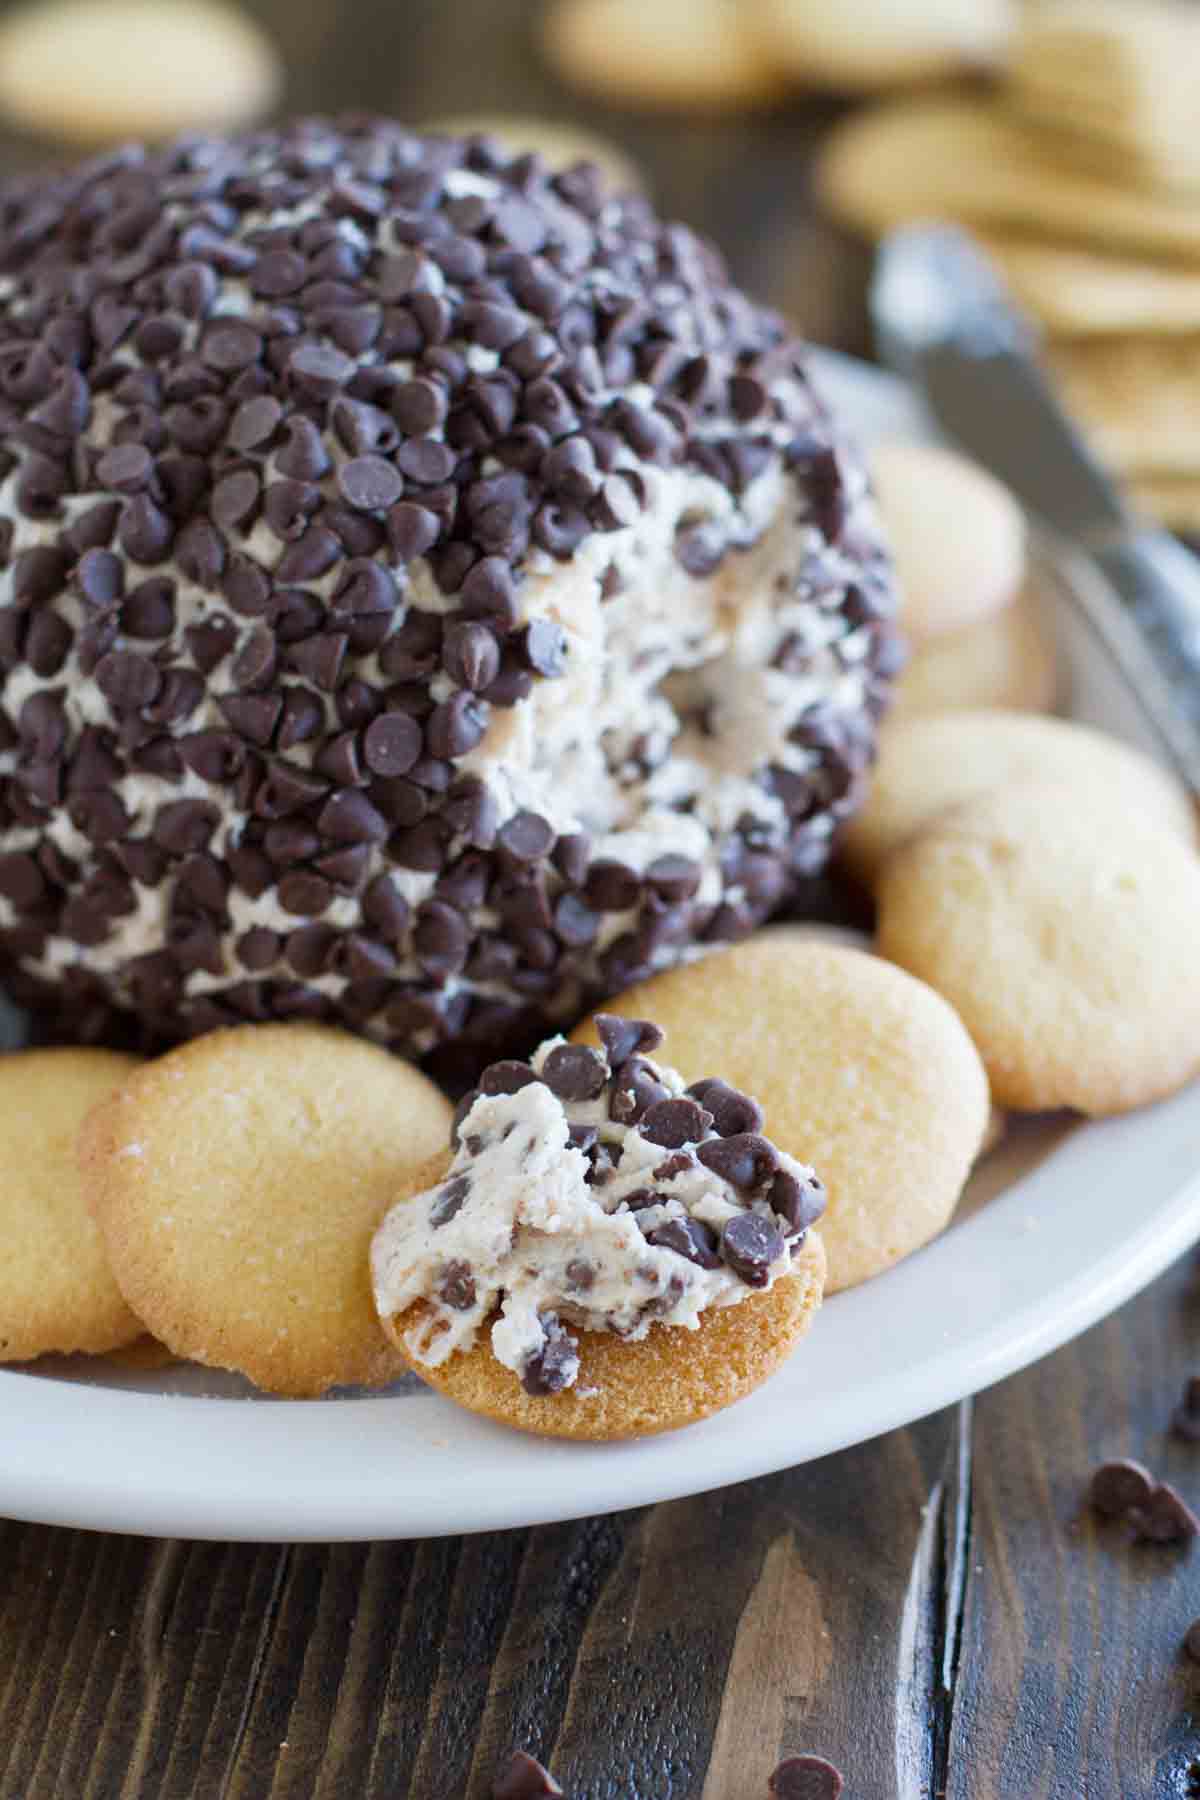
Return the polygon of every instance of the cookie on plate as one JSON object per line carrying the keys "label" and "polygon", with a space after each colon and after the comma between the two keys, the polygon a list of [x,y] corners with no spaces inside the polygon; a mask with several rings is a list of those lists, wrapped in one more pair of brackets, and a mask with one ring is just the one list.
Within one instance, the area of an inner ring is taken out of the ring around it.
{"label": "cookie on plate", "polygon": [[816,189],[835,218],[874,239],[901,224],[935,216],[1115,251],[1130,250],[1153,256],[1194,258],[1200,249],[1200,210],[1057,162],[1046,149],[1044,137],[1014,119],[999,103],[967,94],[931,94],[904,98],[854,112],[833,129],[822,146],[815,171]]}
{"label": "cookie on plate", "polygon": [[145,1329],[125,1301],[113,1277],[99,1228],[89,1214],[75,1161],[76,1135],[85,1116],[139,1066],[132,1057],[97,1049],[46,1049],[10,1052],[0,1057],[0,1209],[5,1249],[0,1262],[0,1362],[29,1360],[46,1353],[106,1352],[134,1342]]}
{"label": "cookie on plate", "polygon": [[786,86],[774,58],[745,7],[734,0],[600,0],[551,0],[542,23],[542,46],[549,61],[566,81],[614,103],[669,109],[728,110],[776,100]]}
{"label": "cookie on plate", "polygon": [[867,801],[848,826],[841,843],[845,860],[859,878],[872,883],[890,852],[944,811],[980,793],[1023,786],[1048,777],[1076,792],[1080,799],[1102,798],[1111,821],[1140,818],[1154,821],[1186,843],[1195,842],[1195,816],[1186,792],[1154,759],[1103,732],[1074,721],[1001,710],[982,709],[898,720],[885,730]]}
{"label": "cookie on plate", "polygon": [[79,1144],[84,1183],[122,1290],[150,1330],[180,1357],[242,1372],[268,1392],[312,1396],[338,1385],[382,1385],[396,1378],[403,1365],[378,1329],[366,1265],[370,1236],[411,1169],[446,1141],[452,1108],[431,1083],[408,1064],[346,1034],[307,1025],[248,1025],[204,1036],[141,1068],[88,1119]]}
{"label": "cookie on plate", "polygon": [[281,66],[272,45],[240,8],[213,0],[36,0],[7,14],[0,35],[0,109],[18,126],[56,138],[87,144],[233,126],[256,119],[273,105],[283,80]]}
{"label": "cookie on plate", "polygon": [[845,0],[834,6],[827,0],[753,0],[753,11],[780,62],[798,85],[859,91],[886,88],[947,78],[957,73],[994,68],[1004,60],[1014,34],[1016,8],[1012,0],[911,0],[901,7],[893,0]]}
{"label": "cookie on plate", "polygon": [[1058,695],[1058,667],[1055,642],[1038,593],[1025,590],[995,614],[956,631],[949,631],[917,647],[897,680],[890,718],[986,708],[1042,712],[1052,711]]}
{"label": "cookie on plate", "polygon": [[[956,1013],[932,988],[870,953],[813,939],[782,926],[626,991],[608,1003],[612,1013],[654,1017],[666,1032],[665,1052],[689,1081],[714,1067],[761,1103],[772,1142],[812,1162],[826,1186],[829,1201],[820,1227],[828,1265],[827,1293],[873,1276],[935,1236],[949,1220],[989,1124],[989,1090],[980,1059]],[[595,1041],[595,1023],[586,1020],[573,1035],[577,1041]]]}
{"label": "cookie on plate", "polygon": [[953,450],[937,445],[897,441],[878,445],[870,458],[871,476],[895,566],[901,601],[900,622],[909,640],[917,646],[990,617],[1013,601],[1026,572],[1026,527],[1023,513],[1011,491],[978,464]]}
{"label": "cookie on plate", "polygon": [[1178,835],[1134,810],[1117,817],[1110,794],[1101,786],[1091,798],[1048,780],[983,794],[937,819],[889,858],[880,877],[878,942],[881,952],[939,990],[960,1014],[983,1057],[998,1105],[1026,1111],[1068,1107],[1089,1115],[1120,1112],[1169,1094],[1200,1071],[1200,958],[1196,952],[1196,923],[1200,916],[1200,857]]}
{"label": "cookie on plate", "polygon": [[824,1209],[824,1187],[812,1170],[762,1135],[763,1111],[754,1098],[710,1074],[686,1087],[677,1071],[651,1057],[662,1035],[649,1020],[596,1015],[597,1049],[550,1039],[528,1060],[491,1064],[456,1112],[455,1151],[419,1171],[375,1233],[370,1254],[375,1302],[389,1338],[430,1384],[472,1410],[545,1435],[599,1439],[645,1435],[689,1424],[743,1396],[791,1351],[821,1297],[825,1257],[812,1228]]}

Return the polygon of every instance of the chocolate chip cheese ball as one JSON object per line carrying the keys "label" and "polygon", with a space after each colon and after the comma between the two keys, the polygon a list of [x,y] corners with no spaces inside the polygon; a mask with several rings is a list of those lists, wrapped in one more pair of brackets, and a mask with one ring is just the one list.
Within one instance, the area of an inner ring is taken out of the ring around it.
{"label": "chocolate chip cheese ball", "polygon": [[0,189],[0,422],[1,440],[0,949],[15,993],[56,1004],[79,1036],[121,1008],[166,1040],[243,1019],[325,1018],[417,1055],[464,1042],[493,1048],[709,943],[743,936],[825,858],[834,827],[854,806],[895,655],[892,591],[861,469],[810,386],[802,353],[779,321],[731,288],[712,250],[582,164],[559,174],[486,140],[421,137],[384,121],[354,119],[110,156]]}

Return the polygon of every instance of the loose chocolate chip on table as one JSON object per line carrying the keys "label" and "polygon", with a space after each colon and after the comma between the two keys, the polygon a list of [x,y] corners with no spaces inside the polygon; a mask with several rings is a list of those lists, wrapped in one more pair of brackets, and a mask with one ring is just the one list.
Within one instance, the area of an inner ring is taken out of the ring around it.
{"label": "loose chocolate chip on table", "polygon": [[647,1242],[659,1248],[672,1250],[686,1260],[710,1271],[722,1267],[722,1258],[717,1252],[715,1234],[701,1221],[689,1217],[670,1219],[647,1233]]}
{"label": "loose chocolate chip on table", "polygon": [[493,1783],[492,1800],[559,1800],[564,1792],[543,1765],[525,1751],[514,1748],[503,1760]]}
{"label": "loose chocolate chip on table", "polygon": [[721,1244],[724,1261],[743,1282],[752,1287],[764,1287],[768,1281],[770,1265],[782,1255],[785,1246],[782,1234],[758,1213],[747,1212],[729,1220],[723,1230]]}
{"label": "loose chocolate chip on table", "polygon": [[639,1131],[646,1141],[670,1149],[677,1149],[692,1143],[700,1143],[711,1126],[713,1116],[694,1100],[685,1096],[655,1101],[645,1112],[639,1123]]}
{"label": "loose chocolate chip on table", "polygon": [[1188,1441],[1200,1441],[1200,1377],[1193,1376],[1187,1379],[1180,1402],[1172,1414],[1171,1429],[1173,1434]]}
{"label": "loose chocolate chip on table", "polygon": [[784,1759],[769,1778],[768,1789],[772,1800],[838,1800],[844,1789],[844,1780],[840,1771],[826,1759],[818,1756],[804,1754]]}
{"label": "loose chocolate chip on table", "polygon": [[603,1060],[595,1051],[577,1045],[560,1045],[549,1053],[542,1065],[540,1078],[559,1099],[570,1102],[590,1101],[598,1097],[604,1090],[607,1074]]}
{"label": "loose chocolate chip on table", "polygon": [[1089,1488],[1089,1500],[1092,1508],[1103,1516],[1115,1518],[1123,1516],[1133,1508],[1145,1505],[1149,1500],[1154,1488],[1154,1479],[1143,1465],[1128,1459],[1118,1459],[1101,1464],[1093,1474]]}
{"label": "loose chocolate chip on table", "polygon": [[1179,1544],[1189,1541],[1200,1532],[1200,1522],[1175,1489],[1166,1483],[1157,1483],[1145,1500],[1132,1506],[1127,1515],[1139,1540],[1165,1544]]}

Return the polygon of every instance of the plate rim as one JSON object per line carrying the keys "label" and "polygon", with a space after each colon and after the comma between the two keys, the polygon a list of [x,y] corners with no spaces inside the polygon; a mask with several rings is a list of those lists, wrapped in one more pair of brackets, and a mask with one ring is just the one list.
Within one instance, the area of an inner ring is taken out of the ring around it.
{"label": "plate rim", "polygon": [[[8,1452],[0,1465],[0,1513],[17,1520],[119,1532],[227,1541],[342,1541],[428,1537],[537,1525],[694,1495],[810,1461],[901,1427],[989,1386],[1057,1349],[1138,1292],[1195,1240],[1200,1226],[1200,1147],[1152,1213],[1076,1269],[1048,1308],[1043,1295],[1010,1309],[950,1358],[931,1343],[923,1355],[841,1407],[828,1407],[797,1456],[785,1433],[742,1436],[728,1429],[729,1413],[667,1437],[612,1445],[577,1446],[546,1439],[519,1439],[535,1448],[553,1478],[530,1487],[516,1510],[507,1488],[467,1482],[411,1494],[374,1482],[369,1460],[340,1484],[298,1492],[284,1480],[277,1488],[241,1478],[240,1468],[222,1468],[220,1492],[184,1486],[168,1455],[153,1464],[154,1410],[172,1405],[163,1426],[200,1405],[231,1428],[211,1433],[213,1462],[250,1426],[251,1438],[285,1444],[296,1437],[289,1422],[317,1415],[328,1423],[318,1438],[331,1450],[369,1452],[396,1405],[419,1409],[428,1445],[451,1404],[429,1393],[400,1400],[383,1394],[347,1401],[255,1401],[149,1392],[63,1380],[33,1368],[0,1368],[0,1428],[6,1428]],[[904,1292],[930,1260],[955,1261],[954,1241],[1003,1207],[1015,1218],[1030,1184],[1054,1186],[1055,1151],[1039,1168],[869,1286],[831,1297],[814,1329],[869,1291]],[[899,379],[838,353],[817,351],[817,373],[853,408],[853,393],[914,429],[912,396]],[[132,1478],[116,1454],[85,1455],[87,1443],[118,1445],[132,1438],[154,1467]],[[1088,1125],[1073,1137],[1109,1131],[1120,1144],[1123,1133],[1152,1129],[1152,1111]],[[568,1500],[561,1470],[586,1461],[588,1478]],[[1164,1105],[1200,1104],[1199,1086]],[[770,1399],[771,1383],[733,1412]],[[514,1434],[473,1421],[509,1443]],[[673,1461],[661,1446],[680,1447]]]}

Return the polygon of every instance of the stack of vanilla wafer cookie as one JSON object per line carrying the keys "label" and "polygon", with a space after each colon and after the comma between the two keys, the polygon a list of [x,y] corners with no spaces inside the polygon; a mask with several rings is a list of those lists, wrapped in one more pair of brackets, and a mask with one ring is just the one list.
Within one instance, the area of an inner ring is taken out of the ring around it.
{"label": "stack of vanilla wafer cookie", "polygon": [[948,217],[968,222],[996,258],[1021,300],[1045,329],[1047,361],[1076,415],[1146,509],[1180,530],[1200,528],[1200,146],[1195,127],[1195,84],[1200,62],[1200,10],[1182,0],[1049,0],[1026,9],[1002,83],[994,92],[940,92],[883,104],[850,116],[827,141],[818,176],[827,206],[844,222],[874,237],[916,218]]}

